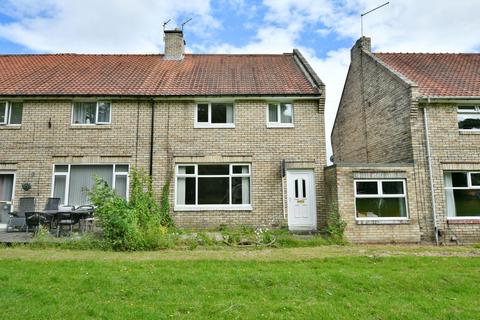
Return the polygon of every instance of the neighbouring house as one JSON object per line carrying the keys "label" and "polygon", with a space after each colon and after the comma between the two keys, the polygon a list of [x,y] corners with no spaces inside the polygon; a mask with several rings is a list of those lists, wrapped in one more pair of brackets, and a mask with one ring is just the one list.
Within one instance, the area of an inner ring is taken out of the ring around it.
{"label": "neighbouring house", "polygon": [[[89,203],[86,190],[92,187],[94,175],[102,177],[123,197],[129,198],[129,172],[132,167],[143,168],[151,175],[156,196],[160,197],[162,187],[169,182],[172,215],[179,226],[200,227],[227,225],[288,226],[293,230],[317,230],[325,223],[324,168],[326,161],[324,134],[324,85],[298,50],[283,54],[185,54],[183,32],[177,29],[164,31],[165,54],[140,55],[64,54],[0,55],[0,197],[1,223],[5,223],[6,213],[16,206],[20,197],[35,196],[40,210],[48,197],[60,197],[63,204],[80,205]],[[25,192],[21,186],[29,182],[33,188]]]}
{"label": "neighbouring house", "polygon": [[361,37],[351,50],[351,62],[332,134],[334,165],[325,169],[328,204],[337,206],[340,214],[347,222],[347,239],[356,242],[404,242],[435,241],[446,244],[476,242],[480,241],[480,54],[372,53],[370,38]]}

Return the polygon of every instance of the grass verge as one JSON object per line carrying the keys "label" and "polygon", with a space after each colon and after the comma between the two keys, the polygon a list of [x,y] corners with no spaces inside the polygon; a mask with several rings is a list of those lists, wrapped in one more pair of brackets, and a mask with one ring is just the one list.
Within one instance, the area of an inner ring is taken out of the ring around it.
{"label": "grass verge", "polygon": [[156,319],[178,318],[183,319],[287,319],[295,318],[358,319],[474,319],[479,317],[480,251],[471,247],[452,248],[386,246],[327,246],[310,248],[254,250],[178,251],[121,253],[115,252],[55,250],[31,250],[23,248],[0,248],[0,278],[2,282],[0,293],[0,305],[4,319],[123,319],[127,318]]}

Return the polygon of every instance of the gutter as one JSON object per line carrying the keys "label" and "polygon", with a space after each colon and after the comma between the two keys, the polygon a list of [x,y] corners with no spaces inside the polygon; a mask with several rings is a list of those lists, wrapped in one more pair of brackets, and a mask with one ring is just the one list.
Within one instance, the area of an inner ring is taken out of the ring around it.
{"label": "gutter", "polygon": [[443,102],[456,103],[464,103],[467,101],[470,103],[480,103],[480,96],[425,96],[420,96],[422,97],[418,97],[418,102],[423,103],[439,103]]}
{"label": "gutter", "polygon": [[150,144],[150,148],[149,167],[149,174],[152,179],[153,176],[153,161],[154,145],[154,141],[155,113],[155,103],[154,99],[151,99],[151,129]]}
{"label": "gutter", "polygon": [[[429,139],[428,128],[428,115],[427,106],[424,106],[423,108],[425,135],[427,151],[427,156],[429,171],[429,177],[431,197],[432,203],[431,202],[432,208],[432,213],[433,217],[434,229],[436,245],[439,245],[439,231],[437,222],[436,205],[435,207],[436,202],[435,200],[434,185],[432,169],[431,151]],[[429,101],[431,99],[426,99]]]}
{"label": "gutter", "polygon": [[230,94],[226,94],[188,95],[122,95],[100,94],[42,94],[38,95],[20,94],[1,94],[0,99],[13,99],[21,101],[28,100],[71,100],[100,99],[98,98],[109,100],[139,100],[150,101],[151,99],[160,100],[186,100],[209,99],[213,98],[218,99],[247,100],[252,100],[252,98],[271,100],[288,98],[298,100],[304,99],[307,100],[317,99],[321,97],[323,93],[313,93],[311,94],[244,94],[240,95]]}

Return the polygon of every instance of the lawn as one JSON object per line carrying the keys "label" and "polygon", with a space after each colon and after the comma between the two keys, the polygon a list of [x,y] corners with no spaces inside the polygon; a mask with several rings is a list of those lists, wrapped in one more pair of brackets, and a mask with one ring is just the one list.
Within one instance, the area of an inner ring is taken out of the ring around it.
{"label": "lawn", "polygon": [[0,304],[2,319],[165,319],[169,318],[200,319],[289,319],[293,318],[314,319],[480,319],[480,250],[469,247],[455,248],[376,246],[326,246],[311,248],[248,250],[206,250],[127,253],[56,250],[52,249],[36,250],[21,248],[0,248]]}

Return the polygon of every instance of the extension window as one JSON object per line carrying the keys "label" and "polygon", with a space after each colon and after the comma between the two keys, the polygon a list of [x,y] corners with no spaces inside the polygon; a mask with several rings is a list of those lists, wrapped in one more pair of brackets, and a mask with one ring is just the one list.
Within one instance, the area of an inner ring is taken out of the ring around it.
{"label": "extension window", "polygon": [[355,190],[355,196],[356,218],[359,219],[406,219],[408,218],[405,180],[356,180],[354,188]]}

